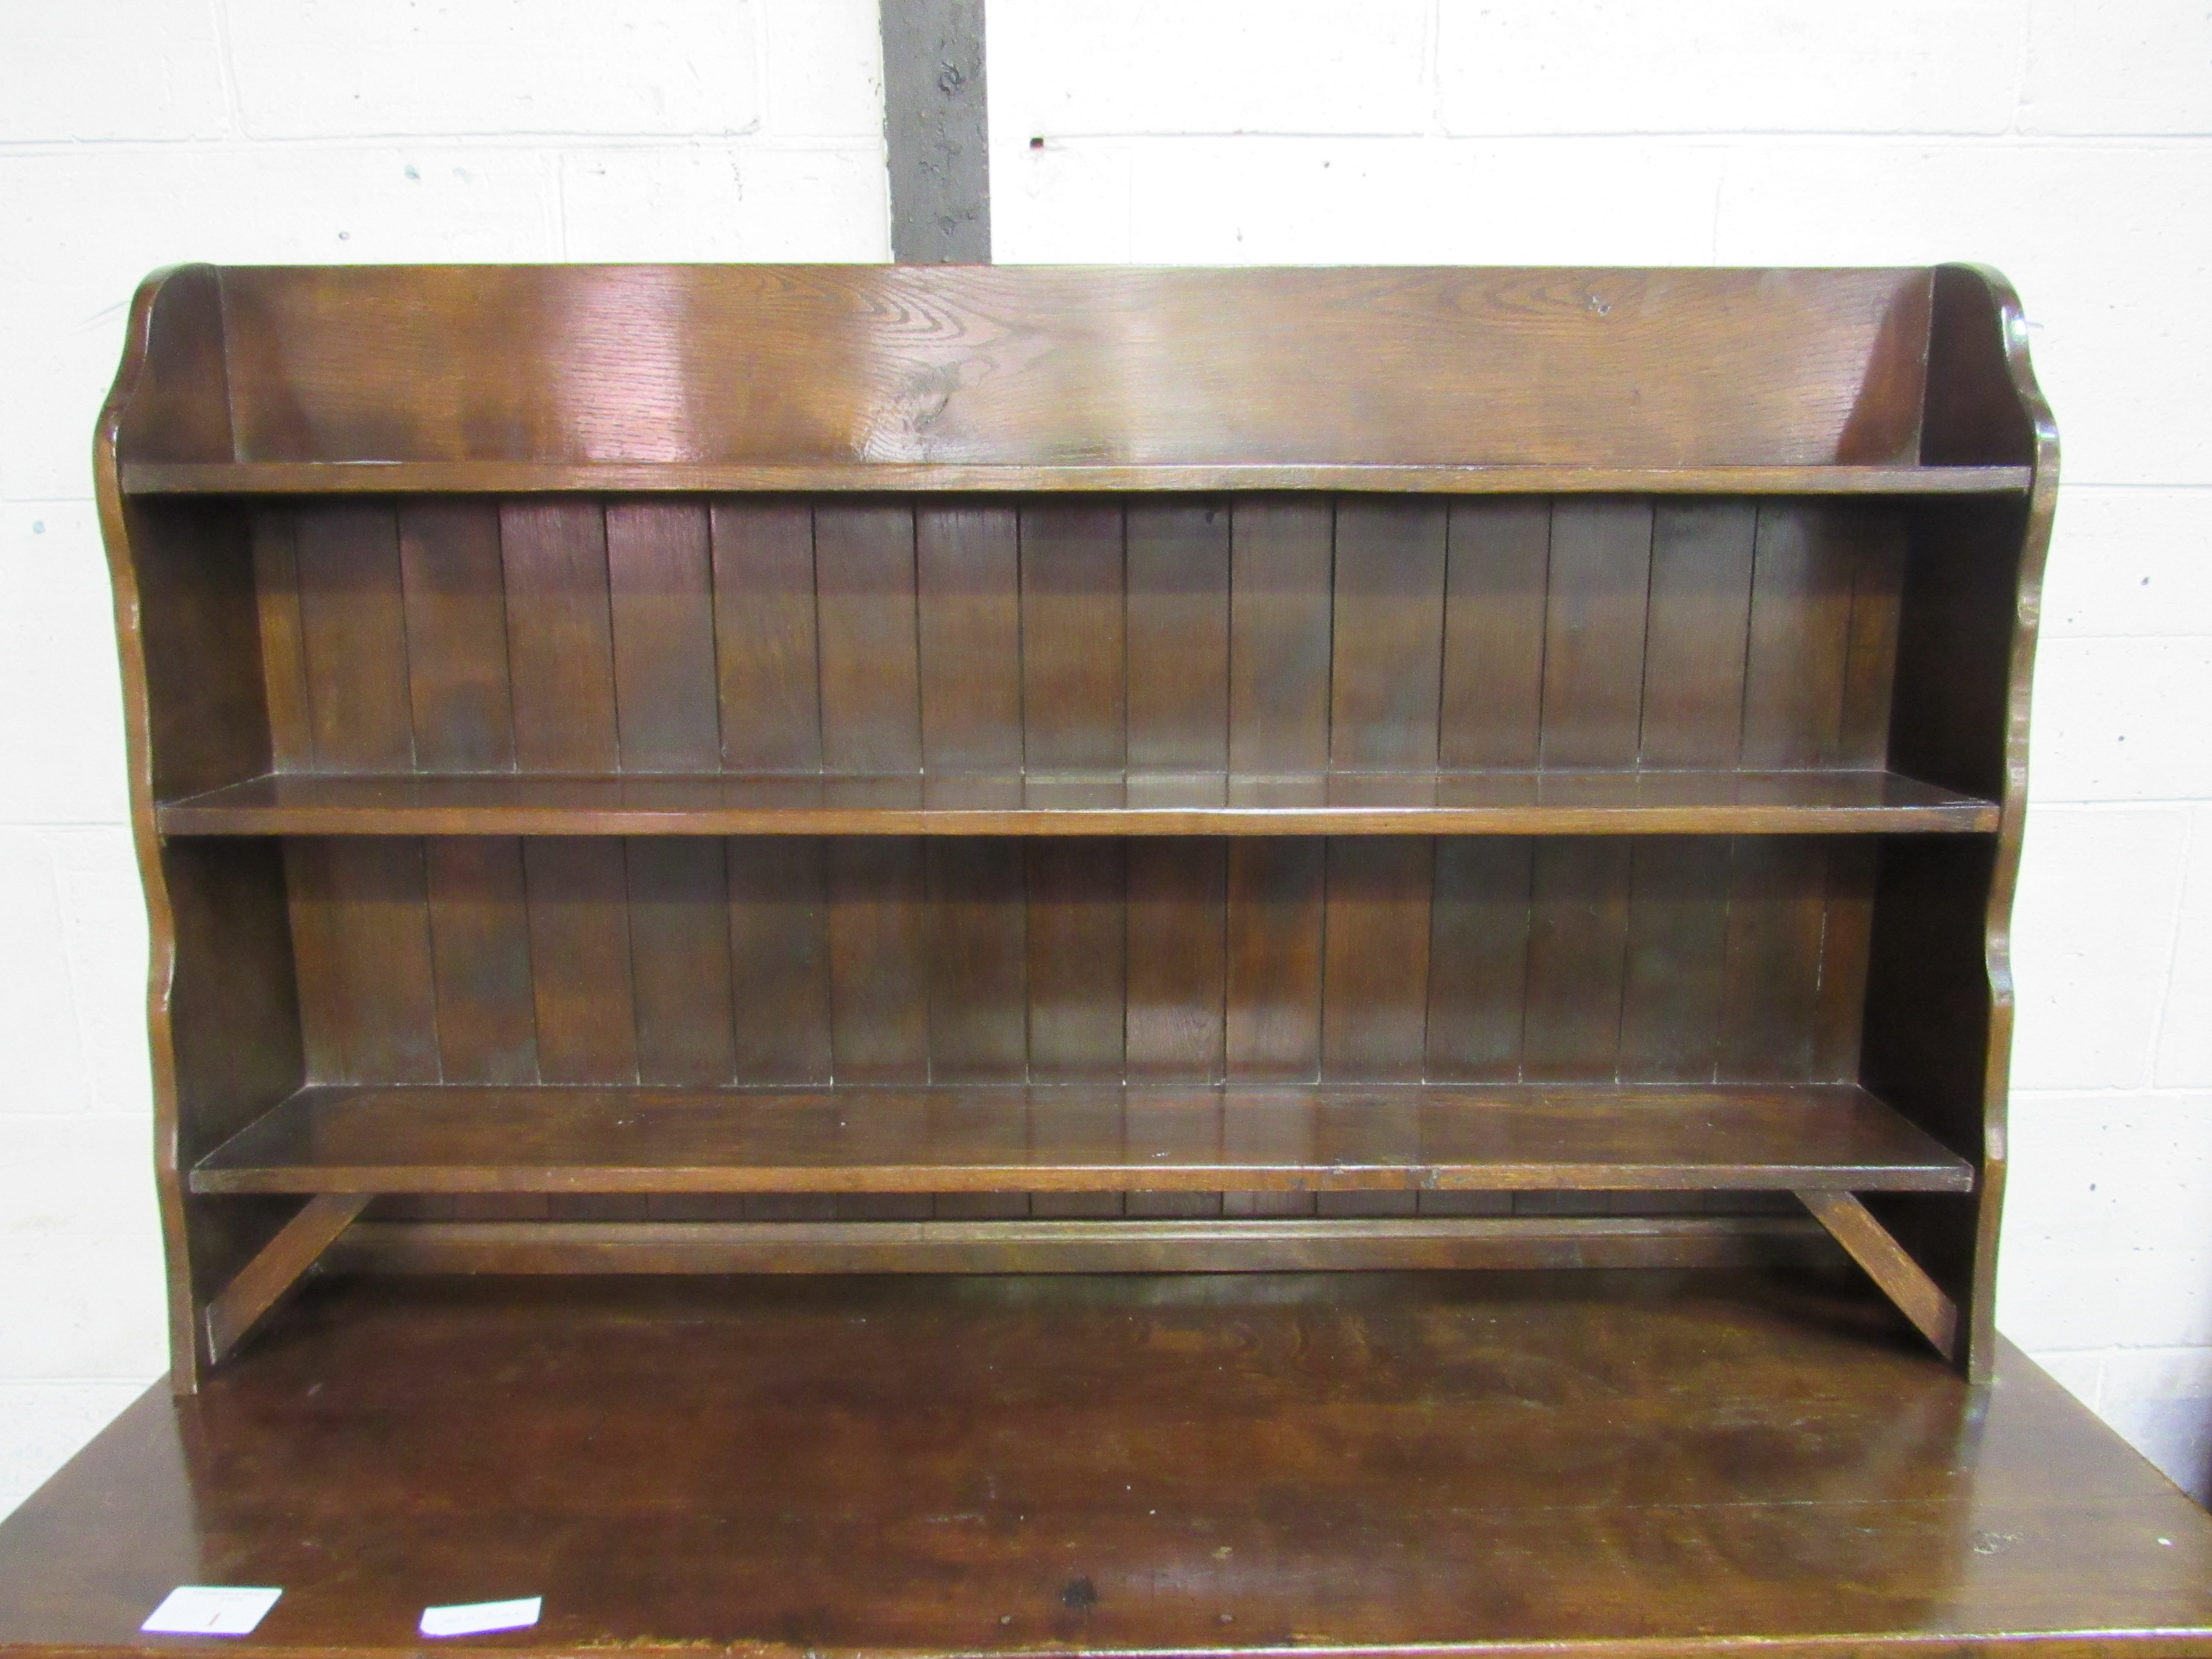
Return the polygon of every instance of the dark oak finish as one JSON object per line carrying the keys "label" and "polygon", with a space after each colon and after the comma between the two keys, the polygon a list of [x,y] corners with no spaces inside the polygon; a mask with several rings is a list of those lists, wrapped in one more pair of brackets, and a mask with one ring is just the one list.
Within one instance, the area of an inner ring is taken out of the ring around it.
{"label": "dark oak finish", "polygon": [[415,1623],[423,1605],[543,1594],[534,1631],[459,1642],[463,1652],[699,1654],[1286,1653],[1691,1659],[1740,1652],[1778,1658],[2197,1659],[2212,1650],[2212,1522],[2014,1350],[1980,1389],[1933,1359],[1899,1316],[1838,1272],[1638,1272],[1153,1279],[322,1280],[192,1401],[149,1394],[0,1528],[0,1646],[27,1659],[118,1650],[208,1651],[207,1638],[141,1637],[138,1621],[178,1582],[283,1585],[284,1595],[254,1635],[222,1644],[245,1657],[424,1651]]}
{"label": "dark oak finish", "polygon": [[[768,267],[187,269],[143,289],[96,455],[126,677],[135,823],[155,925],[152,1027],[179,1386],[187,1389],[295,1270],[432,1248],[465,1265],[598,1261],[582,1228],[626,1261],[840,1266],[1231,1267],[1556,1260],[1579,1226],[1618,1263],[1747,1261],[1811,1226],[1758,1208],[1802,1189],[1936,1343],[1986,1376],[2009,1013],[2004,935],[2019,847],[2032,625],[2057,459],[2010,291],[1978,271],[1142,270]],[[381,1194],[351,1230],[298,1196]],[[909,1229],[909,1233],[659,1233],[657,1230]]]}
{"label": "dark oak finish", "polygon": [[[1614,1087],[1327,1085],[1301,1088],[850,1088],[832,1091],[314,1087],[305,1091],[200,1160],[190,1175],[197,1192],[814,1192],[1359,1190],[1967,1190],[1972,1169],[1862,1091],[1848,1085]],[[1053,1072],[1075,1069],[1071,1038],[1056,1037]]]}
{"label": "dark oak finish", "polygon": [[1220,490],[1319,490],[1412,494],[1485,495],[1576,492],[1711,495],[2017,495],[2031,488],[2031,469],[2016,465],[1708,465],[1646,466],[1251,464],[1176,465],[806,463],[725,464],[409,460],[337,461],[137,462],[122,469],[122,487],[131,495],[279,495],[349,494],[684,493],[763,492],[1184,492]]}
{"label": "dark oak finish", "polygon": [[1994,831],[2000,819],[1996,804],[1882,771],[1557,770],[1524,772],[1055,773],[611,776],[402,774],[370,777],[272,774],[161,805],[156,821],[166,835],[1024,835],[1783,834]]}

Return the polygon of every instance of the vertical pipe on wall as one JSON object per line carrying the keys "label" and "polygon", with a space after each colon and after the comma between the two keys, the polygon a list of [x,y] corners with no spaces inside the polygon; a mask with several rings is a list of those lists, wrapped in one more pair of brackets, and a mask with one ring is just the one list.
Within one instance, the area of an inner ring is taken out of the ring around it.
{"label": "vertical pipe on wall", "polygon": [[880,0],[879,15],[884,60],[884,120],[891,204],[893,258],[900,263],[988,263],[991,257],[984,41],[984,0]]}

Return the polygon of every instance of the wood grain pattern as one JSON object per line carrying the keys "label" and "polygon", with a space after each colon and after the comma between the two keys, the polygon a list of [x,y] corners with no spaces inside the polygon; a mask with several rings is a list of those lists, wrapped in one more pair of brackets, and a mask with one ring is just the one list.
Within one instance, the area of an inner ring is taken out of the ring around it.
{"label": "wood grain pattern", "polygon": [[1225,1052],[1226,939],[1228,848],[1216,839],[1132,841],[1126,848],[1127,912],[1126,1073],[1131,1080],[1212,1083],[1223,1078]]}
{"label": "wood grain pattern", "polygon": [[1224,775],[1103,773],[1027,778],[1020,774],[834,777],[773,775],[646,778],[264,776],[161,806],[159,827],[168,836],[448,834],[868,834],[1083,836],[1504,834],[1988,833],[2000,820],[1995,803],[1893,774],[1862,772],[1678,772],[1632,769],[1548,773]]}
{"label": "wood grain pattern", "polygon": [[1132,770],[1214,772],[1228,766],[1231,574],[1231,512],[1227,502],[1137,501],[1125,505],[1127,763]]}
{"label": "wood grain pattern", "polygon": [[1551,503],[1539,500],[1455,504],[1449,512],[1446,615],[1441,690],[1439,764],[1455,768],[1533,768],[1539,763],[1552,516]]}
{"label": "wood grain pattern", "polygon": [[820,700],[813,515],[805,502],[769,501],[716,500],[710,510],[715,640],[724,764],[733,769],[811,770],[823,764],[823,717]]}
{"label": "wood grain pattern", "polygon": [[199,1192],[359,1191],[641,1193],[660,1191],[880,1194],[1008,1190],[1214,1192],[1229,1188],[1321,1191],[1700,1189],[1962,1191],[1972,1171],[1870,1095],[1851,1085],[1674,1086],[1280,1085],[1256,1086],[882,1087],[830,1091],[321,1087],[302,1091],[203,1159],[191,1176]]}
{"label": "wood grain pattern", "polygon": [[1038,1079],[1117,1079],[1122,1074],[1125,1035],[1126,960],[1124,848],[1115,841],[1054,840],[1024,844],[1028,897],[1028,958],[1030,1074]]}
{"label": "wood grain pattern", "polygon": [[1650,767],[1727,768],[1738,764],[1741,756],[1745,672],[1757,514],[1750,503],[1738,502],[1664,503],[1655,509],[1639,746],[1642,763]]}
{"label": "wood grain pattern", "polygon": [[398,512],[398,530],[416,765],[428,772],[477,773],[510,770],[516,763],[508,672],[505,591],[497,507],[491,502],[451,500],[406,502]]}
{"label": "wood grain pattern", "polygon": [[722,757],[715,641],[710,596],[710,545],[708,513],[696,503],[610,503],[605,514],[621,767],[631,772],[696,772],[715,769]]}
{"label": "wood grain pattern", "polygon": [[929,1035],[932,1079],[944,1082],[1019,1081],[1027,1075],[1029,1050],[1027,946],[1028,933],[1022,843],[995,838],[932,841],[927,852],[930,929]]}
{"label": "wood grain pattern", "polygon": [[1018,771],[1023,762],[1023,605],[1020,532],[1017,514],[1010,506],[916,506],[916,538],[922,766],[928,771]]}
{"label": "wood grain pattern", "polygon": [[313,743],[296,554],[296,515],[289,508],[264,505],[252,512],[249,526],[265,702],[270,731],[271,769],[280,772],[314,770]]}
{"label": "wood grain pattern", "polygon": [[1056,503],[1024,507],[1020,513],[1021,570],[1022,701],[1024,764],[1031,772],[1119,769],[1127,763],[1122,523],[1120,504]]}
{"label": "wood grain pattern", "polygon": [[1319,771],[1327,762],[1334,519],[1328,503],[1285,498],[1239,499],[1232,507],[1229,765],[1237,772]]}
{"label": "wood grain pattern", "polygon": [[605,516],[597,502],[503,502],[501,510],[501,535],[507,595],[508,656],[518,767],[538,772],[606,773],[617,769],[619,756]]}
{"label": "wood grain pattern", "polygon": [[544,837],[523,842],[540,1077],[550,1083],[600,1084],[635,1081],[637,1076],[636,1030],[623,849],[619,841]]}
{"label": "wood grain pattern", "polygon": [[433,838],[425,843],[428,914],[434,955],[438,1037],[442,1076],[448,1082],[495,1084],[534,1081],[538,1078],[532,963],[521,844],[513,838]]}
{"label": "wood grain pattern", "polygon": [[1329,764],[1344,770],[1431,770],[1437,763],[1437,732],[1445,602],[1446,513],[1441,503],[1346,501],[1338,507],[1331,676]]}
{"label": "wood grain pattern", "polygon": [[338,773],[409,771],[415,760],[408,702],[404,617],[397,526],[389,506],[333,504],[307,510],[296,520],[294,546],[313,747],[319,769]]}
{"label": "wood grain pattern", "polygon": [[867,495],[893,490],[934,494],[1129,492],[1181,495],[1227,491],[1324,491],[1469,496],[1550,494],[1881,497],[2018,497],[2029,490],[2033,470],[2026,465],[1628,465],[1284,463],[1132,464],[778,463],[422,461],[362,465],[343,462],[146,461],[125,462],[120,469],[120,488],[136,495],[644,493],[693,494],[818,492]]}
{"label": "wood grain pattern", "polygon": [[1617,1074],[1632,864],[1630,847],[1621,842],[1563,839],[1537,842],[1532,871],[1528,990],[1522,1042],[1523,1075],[1532,1079],[1604,1079]]}
{"label": "wood grain pattern", "polygon": [[726,844],[726,854],[736,1075],[749,1081],[775,1084],[827,1083],[833,1066],[827,843],[766,837],[735,837]]}
{"label": "wood grain pattern", "polygon": [[1232,842],[1228,853],[1225,1064],[1231,1079],[1311,1080],[1320,1075],[1325,842],[1302,838]]}
{"label": "wood grain pattern", "polygon": [[916,841],[840,839],[828,842],[829,951],[835,1077],[842,1082],[925,1082],[929,1075],[927,882],[922,846]]}
{"label": "wood grain pattern", "polygon": [[1632,763],[1638,744],[1653,520],[1649,501],[1556,502],[1553,515],[1543,689],[1542,762],[1548,767],[1611,767]]}
{"label": "wood grain pattern", "polygon": [[[358,1651],[410,1639],[421,1595],[476,1594],[456,1560],[522,1580],[549,1550],[570,1565],[538,1629],[499,1639],[519,1654],[554,1656],[606,1638],[666,1655],[680,1643],[761,1650],[803,1628],[823,1652],[1023,1654],[1054,1647],[1218,1656],[1291,1646],[1302,1630],[1364,1651],[1640,1650],[1654,1659],[1698,1659],[1731,1645],[1900,1659],[1973,1633],[1984,1653],[2173,1659],[2212,1640],[2212,1523],[2014,1348],[1994,1389],[1972,1389],[1929,1356],[1905,1325],[1832,1270],[1737,1271],[1680,1274],[1443,1273],[1158,1280],[682,1278],[426,1281],[337,1275],[294,1305],[204,1400],[143,1399],[0,1532],[0,1639],[34,1659],[134,1647],[148,1606],[222,1550],[241,1576],[289,1586],[244,1654]],[[563,1512],[542,1532],[486,1498],[544,1482],[556,1446]],[[1620,1233],[1553,1224],[1528,1246],[1610,1266]],[[530,1241],[477,1253],[474,1263],[512,1272],[551,1252]],[[1457,1265],[1441,1240],[1400,1264]],[[1087,1608],[1062,1599],[1079,1577],[1100,1593]],[[1100,1388],[1101,1355],[1122,1361],[1121,1387]],[[313,1515],[321,1549],[300,1550],[301,1514]],[[958,1571],[944,1563],[949,1527],[961,1533]],[[427,1267],[442,1247],[406,1247]]]}
{"label": "wood grain pattern", "polygon": [[[1908,464],[1917,459],[1923,342],[1893,319],[1927,313],[1927,270],[1111,270],[865,266],[581,267],[230,269],[222,274],[236,459],[920,464],[1486,463],[1495,465]],[[647,377],[618,342],[663,342]],[[514,376],[516,360],[544,365],[543,375]]]}
{"label": "wood grain pattern", "polygon": [[815,553],[823,766],[838,772],[913,772],[919,769],[921,749],[915,589],[915,529],[913,510],[902,506],[822,507],[815,513]]}
{"label": "wood grain pattern", "polygon": [[1333,839],[1327,843],[1323,1011],[1321,1074],[1325,1079],[1417,1080],[1423,1075],[1434,843],[1419,838]]}
{"label": "wood grain pattern", "polygon": [[636,838],[623,842],[628,890],[630,965],[635,1000],[635,1031],[639,1079],[647,1084],[707,1085],[732,1081],[736,1075],[729,905],[724,848],[714,842],[668,838]]}

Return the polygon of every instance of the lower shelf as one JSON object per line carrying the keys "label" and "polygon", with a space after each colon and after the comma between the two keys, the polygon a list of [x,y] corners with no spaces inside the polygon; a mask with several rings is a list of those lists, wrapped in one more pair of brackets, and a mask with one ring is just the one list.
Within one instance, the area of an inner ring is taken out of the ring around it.
{"label": "lower shelf", "polygon": [[688,1090],[593,1087],[322,1086],[303,1089],[207,1157],[190,1174],[196,1193],[944,1193],[1002,1191],[1972,1190],[1972,1168],[1863,1088],[1850,1085],[1432,1085],[1132,1088],[1082,1085]]}
{"label": "lower shelf", "polygon": [[362,1222],[349,1226],[321,1259],[331,1271],[417,1273],[1258,1273],[1412,1270],[1733,1267],[1829,1262],[1839,1258],[1831,1237],[1809,1217],[1506,1218],[926,1222]]}

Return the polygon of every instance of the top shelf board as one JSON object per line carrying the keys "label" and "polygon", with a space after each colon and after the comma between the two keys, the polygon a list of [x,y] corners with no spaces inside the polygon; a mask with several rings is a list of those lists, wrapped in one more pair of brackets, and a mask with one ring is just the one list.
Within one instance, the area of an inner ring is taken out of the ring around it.
{"label": "top shelf board", "polygon": [[1895,774],[1876,771],[1720,772],[1619,770],[1601,772],[965,775],[633,775],[600,777],[515,775],[270,775],[159,806],[156,823],[164,835],[912,835],[1670,834],[1988,833],[2000,827],[1999,805]]}
{"label": "top shelf board", "polygon": [[1607,466],[1414,465],[1161,465],[866,463],[774,464],[459,461],[135,462],[124,465],[120,481],[125,494],[240,495],[593,493],[1200,492],[1229,490],[1315,490],[1438,495],[1620,494],[1738,495],[1944,495],[2020,494],[2030,488],[2027,466],[1790,465]]}

